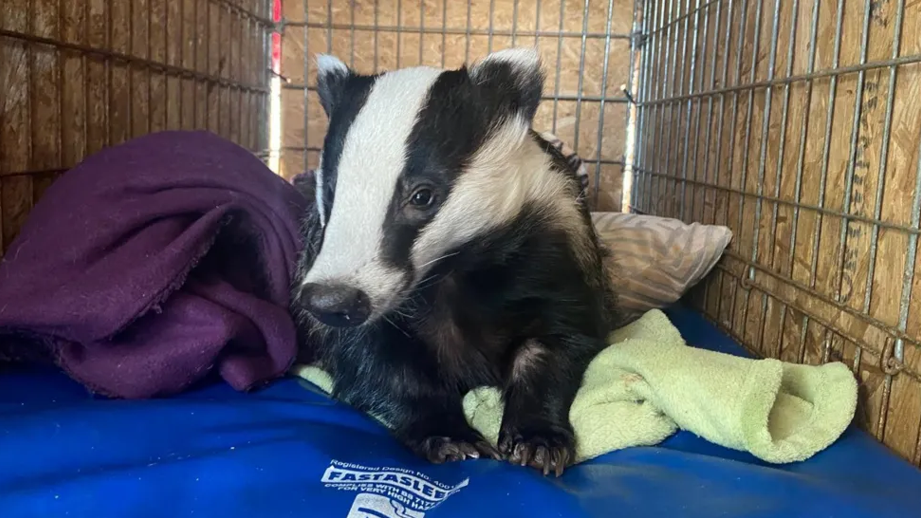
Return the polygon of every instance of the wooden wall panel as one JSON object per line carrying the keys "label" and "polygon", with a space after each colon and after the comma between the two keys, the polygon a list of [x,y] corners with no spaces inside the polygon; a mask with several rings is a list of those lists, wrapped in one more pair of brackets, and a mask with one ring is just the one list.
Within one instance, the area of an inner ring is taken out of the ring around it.
{"label": "wooden wall panel", "polygon": [[273,29],[269,0],[4,0],[0,5],[0,117],[0,255],[12,243],[32,206],[54,179],[88,155],[131,138],[167,129],[208,129],[263,155],[268,149],[268,33]]}
{"label": "wooden wall panel", "polygon": [[659,0],[644,3],[646,43],[641,53],[637,142],[632,211],[729,226],[735,234],[728,253],[692,300],[702,311],[756,354],[809,364],[841,360],[851,367],[861,384],[857,423],[909,460],[921,463],[921,308],[918,245],[921,217],[921,105],[917,102],[921,80],[921,47],[918,43],[921,13],[913,0],[870,2],[799,0],[716,1],[670,9],[671,3]]}

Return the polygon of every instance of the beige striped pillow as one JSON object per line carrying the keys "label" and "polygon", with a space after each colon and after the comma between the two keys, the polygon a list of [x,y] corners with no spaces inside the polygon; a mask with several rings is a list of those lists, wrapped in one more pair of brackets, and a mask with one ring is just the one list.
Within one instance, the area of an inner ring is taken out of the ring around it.
{"label": "beige striped pillow", "polygon": [[651,309],[663,308],[677,301],[691,288],[708,274],[720,258],[732,237],[731,229],[723,226],[705,225],[697,223],[688,224],[676,219],[612,212],[595,212],[592,216],[600,241],[612,251],[609,267],[618,287],[621,306],[628,318],[642,314]]}

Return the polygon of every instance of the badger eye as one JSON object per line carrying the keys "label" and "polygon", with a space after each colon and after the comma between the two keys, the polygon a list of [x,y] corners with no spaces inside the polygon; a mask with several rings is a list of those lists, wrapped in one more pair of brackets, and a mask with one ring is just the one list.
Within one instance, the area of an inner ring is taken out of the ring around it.
{"label": "badger eye", "polygon": [[410,199],[410,203],[417,208],[426,208],[431,206],[435,199],[434,194],[431,189],[425,188],[420,188],[413,193]]}

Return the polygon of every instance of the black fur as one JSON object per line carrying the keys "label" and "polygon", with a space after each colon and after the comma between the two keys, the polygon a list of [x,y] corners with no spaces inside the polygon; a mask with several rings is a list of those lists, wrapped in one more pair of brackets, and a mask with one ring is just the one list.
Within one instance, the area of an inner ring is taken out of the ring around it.
{"label": "black fur", "polygon": [[356,75],[349,70],[344,70],[336,68],[328,69],[317,74],[318,92],[320,102],[327,116],[331,116],[345,98],[347,103],[352,102],[345,87],[346,83]]}
{"label": "black fur", "polygon": [[500,61],[483,63],[476,67],[472,73],[473,79],[483,92],[487,92],[497,112],[508,112],[519,114],[529,121],[533,119],[539,104],[545,78],[539,67],[535,71],[519,69],[507,62]]}
{"label": "black fur", "polygon": [[359,75],[350,72],[346,77],[332,72],[333,79],[321,80],[325,76],[320,76],[318,88],[321,99],[326,98],[323,102],[324,108],[328,104],[334,108],[329,115],[329,124],[322,151],[322,165],[324,204],[323,210],[328,221],[335,195],[336,174],[348,131],[367,99],[373,85],[378,76]]}
{"label": "black fur", "polygon": [[[587,208],[582,206],[582,232],[591,236],[592,249],[579,254],[591,256],[588,268],[545,206],[527,205],[514,221],[455,249],[456,255],[439,262],[398,308],[379,319],[358,328],[334,328],[316,325],[298,306],[293,309],[301,324],[302,338],[318,350],[320,364],[334,375],[334,397],[388,421],[396,437],[418,454],[435,462],[491,455],[559,474],[575,455],[575,438],[567,415],[589,361],[603,349],[615,315],[614,298]],[[435,185],[443,203],[467,161],[503,119],[519,113],[532,117],[540,95],[541,77],[518,78],[507,65],[500,65],[471,78],[465,70],[445,73],[439,78],[411,136],[407,164],[386,226],[389,263],[408,265],[407,249],[431,216],[410,217],[396,210],[409,191],[421,183]],[[484,385],[502,387],[506,404],[498,449],[491,447],[465,422],[460,401],[467,390]],[[549,153],[557,173],[567,177],[574,199],[580,189],[577,177],[557,150],[534,133],[535,150]],[[321,245],[322,232],[317,230],[315,213],[308,216],[304,226],[308,244],[300,264],[298,278],[304,277]],[[336,172],[328,167],[325,148],[323,169],[327,179]],[[334,145],[343,134],[328,136],[326,146]],[[515,365],[526,356],[531,360],[516,370]]]}
{"label": "black fur", "polygon": [[[524,105],[522,100],[511,101],[512,95],[495,83],[499,80],[493,67],[489,67],[490,77],[482,83],[471,77],[466,68],[442,73],[431,87],[428,100],[418,114],[417,120],[408,139],[406,164],[384,225],[385,239],[384,259],[394,268],[406,268],[410,266],[408,254],[415,238],[435,215],[439,206],[448,198],[455,182],[471,157],[486,141],[491,133],[506,119],[524,109],[533,114],[530,105]],[[407,198],[420,184],[434,189],[438,201],[431,211],[424,214],[403,210]],[[506,64],[499,68],[505,72],[501,77],[513,81]],[[536,103],[539,98],[526,101]]]}

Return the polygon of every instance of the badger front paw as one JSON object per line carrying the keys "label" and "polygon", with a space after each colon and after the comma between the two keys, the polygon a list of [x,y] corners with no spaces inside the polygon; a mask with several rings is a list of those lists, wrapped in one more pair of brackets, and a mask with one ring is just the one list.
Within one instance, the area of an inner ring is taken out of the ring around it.
{"label": "badger front paw", "polygon": [[409,439],[405,441],[406,445],[419,456],[433,463],[440,463],[470,459],[491,458],[497,460],[502,460],[499,452],[478,434],[470,433],[463,437],[441,436],[436,435],[417,439]]}
{"label": "badger front paw", "polygon": [[541,471],[545,476],[552,472],[558,477],[562,475],[565,468],[575,460],[575,440],[572,428],[549,424],[543,424],[534,426],[518,427],[504,427],[500,432],[498,444],[498,451],[512,463],[535,468]]}

